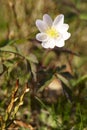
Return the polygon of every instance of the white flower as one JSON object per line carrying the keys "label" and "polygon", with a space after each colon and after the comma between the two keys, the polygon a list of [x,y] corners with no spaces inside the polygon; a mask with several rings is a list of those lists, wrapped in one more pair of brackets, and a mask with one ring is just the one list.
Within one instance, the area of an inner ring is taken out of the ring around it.
{"label": "white flower", "polygon": [[67,31],[69,27],[69,25],[64,23],[64,15],[62,14],[58,15],[54,20],[53,22],[51,18],[48,14],[46,14],[43,16],[43,20],[36,20],[36,25],[38,28],[40,32],[40,33],[37,34],[36,37],[37,40],[42,42],[42,46],[45,48],[54,48],[55,46],[59,47],[63,47],[65,43],[65,39],[66,41],[70,36],[71,34],[67,32]]}

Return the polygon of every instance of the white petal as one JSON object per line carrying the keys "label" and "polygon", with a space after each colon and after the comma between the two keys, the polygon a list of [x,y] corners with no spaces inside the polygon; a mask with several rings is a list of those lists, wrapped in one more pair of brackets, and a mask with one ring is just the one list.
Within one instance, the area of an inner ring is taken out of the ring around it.
{"label": "white petal", "polygon": [[49,46],[48,42],[42,42],[42,46],[45,48],[49,48]]}
{"label": "white petal", "polygon": [[59,24],[63,24],[64,22],[64,15],[62,14],[60,15],[58,15],[55,19],[53,23],[53,26],[55,26]]}
{"label": "white petal", "polygon": [[36,35],[36,39],[39,41],[46,41],[47,39],[47,35],[44,33],[39,33]]}
{"label": "white petal", "polygon": [[56,30],[61,33],[62,33],[66,32],[69,28],[69,25],[67,24],[63,24],[59,25],[59,23],[56,27]]}
{"label": "white petal", "polygon": [[45,48],[54,48],[55,47],[55,43],[54,39],[51,39],[46,42],[42,42],[42,46]]}
{"label": "white petal", "polygon": [[65,40],[70,39],[68,38],[72,35],[70,33],[66,32],[64,33],[63,34],[63,39]]}
{"label": "white petal", "polygon": [[57,47],[62,47],[66,44],[65,43],[63,38],[59,39],[55,41]]}
{"label": "white petal", "polygon": [[46,23],[41,20],[36,20],[36,25],[38,28],[40,32],[45,32],[47,29],[48,28],[47,24],[44,24]]}
{"label": "white petal", "polygon": [[54,48],[56,43],[55,42],[54,38],[53,40],[52,38],[49,42],[50,44],[50,48]]}
{"label": "white petal", "polygon": [[50,27],[52,26],[52,21],[51,17],[47,14],[46,13],[43,17],[43,21]]}

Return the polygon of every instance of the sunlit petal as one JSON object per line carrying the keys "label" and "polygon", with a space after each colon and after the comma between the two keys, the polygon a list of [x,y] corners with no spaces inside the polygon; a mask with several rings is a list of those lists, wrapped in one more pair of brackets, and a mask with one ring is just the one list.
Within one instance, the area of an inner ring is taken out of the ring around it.
{"label": "sunlit petal", "polygon": [[63,34],[63,39],[65,40],[70,39],[68,38],[72,35],[71,34],[67,32]]}
{"label": "sunlit petal", "polygon": [[64,22],[64,15],[62,14],[60,15],[58,15],[55,19],[53,23],[53,26],[55,26],[59,24],[63,24]]}
{"label": "sunlit petal", "polygon": [[47,42],[42,42],[42,46],[45,48],[54,48],[55,47],[55,43],[54,39],[50,39],[52,40],[48,40]]}
{"label": "sunlit petal", "polygon": [[56,25],[56,29],[61,33],[64,33],[65,32],[69,29],[69,25],[67,24],[62,24],[57,26]]}
{"label": "sunlit petal", "polygon": [[47,29],[48,28],[47,24],[44,24],[46,23],[41,20],[36,20],[36,25],[38,28],[40,32],[45,32]]}
{"label": "sunlit petal", "polygon": [[41,33],[37,34],[36,37],[37,40],[42,42],[42,46],[45,48],[54,48],[55,46],[59,47],[63,47],[65,44],[65,40],[67,40],[71,35],[71,34],[67,32],[69,28],[69,25],[64,23],[64,16],[63,14],[59,15],[55,18],[54,22],[53,23],[51,17],[47,14],[46,13],[43,17],[43,18],[42,22],[41,20],[37,20],[36,23],[36,25]]}
{"label": "sunlit petal", "polygon": [[55,41],[57,42],[55,42],[57,47],[63,47],[65,44],[64,40],[62,38],[58,40]]}
{"label": "sunlit petal", "polygon": [[47,39],[47,35],[44,33],[39,33],[36,35],[36,39],[39,41],[46,41]]}
{"label": "sunlit petal", "polygon": [[47,14],[46,13],[43,17],[43,21],[50,27],[52,26],[52,21],[51,17]]}

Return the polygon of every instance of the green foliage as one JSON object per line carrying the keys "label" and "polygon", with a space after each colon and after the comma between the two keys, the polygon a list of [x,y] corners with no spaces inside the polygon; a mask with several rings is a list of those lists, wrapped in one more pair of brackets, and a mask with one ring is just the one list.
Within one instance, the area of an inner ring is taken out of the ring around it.
{"label": "green foliage", "polygon": [[[87,33],[87,2],[84,0],[83,1],[79,0],[65,0],[57,1],[59,0],[52,1],[48,0],[45,5],[45,0],[37,0],[39,1],[29,0],[20,2],[18,1],[11,1],[7,0],[6,2],[1,0],[0,3],[1,7],[0,18],[0,126],[1,130],[8,129],[31,130],[86,130],[87,128],[87,76],[86,72],[87,68]],[[35,25],[35,20],[41,17],[43,13],[47,13],[54,17],[60,13],[63,13],[65,16],[65,20],[70,26],[70,31],[72,35],[70,40],[66,41],[66,46],[63,48],[56,48],[47,50],[43,48],[40,43],[35,40],[35,35],[37,31]]]}

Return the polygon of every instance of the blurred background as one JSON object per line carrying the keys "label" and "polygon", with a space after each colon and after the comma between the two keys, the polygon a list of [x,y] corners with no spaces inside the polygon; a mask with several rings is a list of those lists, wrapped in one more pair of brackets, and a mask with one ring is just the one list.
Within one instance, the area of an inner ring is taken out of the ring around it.
{"label": "blurred background", "polygon": [[[52,90],[55,85],[55,90],[57,89],[58,93],[55,97],[55,92],[51,93],[46,90],[42,95],[39,93],[38,97],[43,99],[44,96],[45,100],[47,110],[45,110],[42,103],[39,109],[39,102],[37,103],[35,98],[33,104],[28,94],[25,99],[25,103],[22,108],[17,114],[17,119],[21,120],[21,119],[25,122],[29,123],[37,130],[87,130],[87,116],[86,118],[87,112],[87,0],[0,0],[0,48],[12,43],[26,56],[30,54],[30,53],[34,54],[37,58],[39,63],[37,70],[43,68],[47,69],[59,67],[66,65],[66,71],[75,77],[75,81],[71,82],[71,87],[73,83],[74,85],[73,89],[74,93],[74,99],[77,102],[71,105],[65,99],[56,101],[53,100],[57,100],[59,94],[59,88],[61,88],[60,80],[58,82],[58,86],[55,78],[48,87]],[[65,18],[65,23],[69,24],[69,31],[71,35],[70,39],[66,41],[64,49],[52,50],[50,52],[46,50],[41,47],[40,43],[35,40],[35,37],[38,32],[35,23],[36,19],[41,19],[45,13],[50,15],[53,19],[60,14],[64,14]],[[9,84],[7,78],[4,79],[1,73],[1,65],[0,67],[0,98],[1,103],[0,106],[0,110],[4,116],[4,111],[9,101],[6,103],[8,96],[9,98],[8,90],[10,93],[9,86],[7,89],[6,85],[10,85],[11,87],[17,78],[14,73],[19,72],[19,70],[14,72],[12,71],[11,75],[9,78]],[[23,77],[19,76],[21,87],[27,81],[25,76],[27,72],[22,73]],[[45,74],[41,71],[38,78],[44,79]],[[55,115],[59,116],[58,117],[58,123],[56,126],[55,119]],[[36,83],[31,81],[30,85],[35,87]],[[25,69],[20,62],[21,71]],[[23,129],[21,126],[20,130],[27,130],[27,127]],[[38,87],[38,82],[40,79],[37,80],[37,85]],[[52,114],[49,114],[48,109]],[[4,97],[5,95],[5,100],[3,103]],[[47,125],[46,119],[49,123]],[[75,52],[78,56],[74,55]],[[79,106],[82,104],[81,109]],[[2,61],[0,57],[0,63]],[[42,77],[40,74],[44,74]],[[50,102],[53,101],[53,104]],[[74,109],[73,105],[75,106]],[[22,125],[17,124],[20,126]],[[0,54],[2,57],[1,53]],[[65,107],[64,105],[65,102]],[[12,126],[11,127],[13,130]]]}

